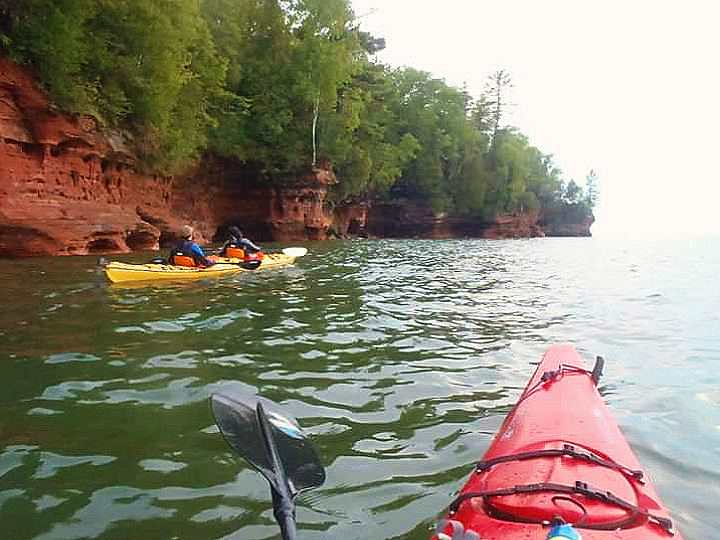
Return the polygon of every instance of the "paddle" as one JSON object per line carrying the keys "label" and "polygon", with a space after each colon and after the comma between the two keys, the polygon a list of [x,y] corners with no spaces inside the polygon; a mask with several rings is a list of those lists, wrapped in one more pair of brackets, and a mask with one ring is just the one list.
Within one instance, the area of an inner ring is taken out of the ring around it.
{"label": "paddle", "polygon": [[308,251],[307,248],[301,247],[288,247],[290,248],[285,248],[281,251],[286,255],[294,257],[301,257],[307,254]]}
{"label": "paddle", "polygon": [[[292,257],[301,257],[307,254],[308,249],[304,247],[289,247],[281,249],[279,252]],[[209,254],[219,255],[219,249],[207,249],[205,251],[206,255]],[[269,253],[277,253],[277,251],[272,251]]]}
{"label": "paddle", "polygon": [[[223,262],[226,264],[236,264],[247,270],[254,270],[260,267],[262,261],[260,259],[254,260],[245,260],[241,261],[238,259],[229,259],[225,261],[215,261],[218,262]],[[307,248],[301,247],[289,247],[281,250],[280,252],[288,256],[295,258],[303,256],[308,252]],[[269,253],[278,253],[276,250]]]}
{"label": "paddle", "polygon": [[271,487],[274,515],[280,526],[283,540],[296,540],[296,530],[294,514],[294,498],[300,491],[321,485],[325,479],[325,471],[315,451],[305,437],[296,421],[282,414],[277,404],[269,400],[251,395],[218,393],[211,396],[211,406],[214,419],[227,443],[251,465],[265,476]]}

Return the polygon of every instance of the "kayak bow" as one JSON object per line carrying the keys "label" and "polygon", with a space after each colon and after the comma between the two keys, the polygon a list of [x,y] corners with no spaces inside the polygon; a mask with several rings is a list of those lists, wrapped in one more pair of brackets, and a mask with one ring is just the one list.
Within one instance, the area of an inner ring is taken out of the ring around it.
{"label": "kayak bow", "polygon": [[601,357],[593,372],[586,370],[575,349],[569,346],[556,345],[549,348],[515,406],[505,419],[493,442],[450,507],[447,516],[440,524],[432,540],[466,539],[499,540],[519,539],[538,540],[547,538],[549,524],[558,521],[571,524],[585,540],[631,539],[642,540],[673,538],[681,540],[655,490],[643,475],[640,465],[596,388],[602,367]]}

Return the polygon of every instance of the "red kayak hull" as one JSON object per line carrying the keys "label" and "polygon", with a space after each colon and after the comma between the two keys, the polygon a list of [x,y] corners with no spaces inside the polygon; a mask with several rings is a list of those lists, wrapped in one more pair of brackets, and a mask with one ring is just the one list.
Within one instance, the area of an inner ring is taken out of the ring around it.
{"label": "red kayak hull", "polygon": [[[545,523],[556,517],[574,525],[584,540],[607,539],[681,539],[680,534],[672,529],[671,521],[655,490],[642,474],[640,465],[599,393],[593,378],[572,346],[556,345],[549,348],[514,408],[505,419],[497,436],[451,507],[441,531],[451,538],[461,522],[464,531],[474,531],[482,540],[545,539],[548,533]],[[444,537],[434,534],[433,540]]]}

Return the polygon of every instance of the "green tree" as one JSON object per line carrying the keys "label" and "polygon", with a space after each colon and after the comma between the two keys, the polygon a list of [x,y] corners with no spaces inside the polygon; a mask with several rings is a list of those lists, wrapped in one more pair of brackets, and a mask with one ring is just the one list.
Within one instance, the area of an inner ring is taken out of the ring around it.
{"label": "green tree", "polygon": [[317,123],[321,111],[334,112],[336,106],[338,89],[347,83],[356,68],[353,54],[362,49],[357,34],[347,29],[353,15],[346,0],[296,0],[290,4],[290,24],[297,42],[293,63],[300,73],[295,86],[295,91],[304,97],[305,101],[311,105],[311,121],[307,125],[312,138],[312,165],[317,162]]}
{"label": "green tree", "polygon": [[461,153],[462,157],[458,173],[451,181],[449,187],[452,203],[452,209],[456,214],[471,216],[479,215],[486,202],[486,198],[489,187],[486,169],[485,141],[482,133],[473,129],[469,122],[465,129],[465,134],[462,141]]}
{"label": "green tree", "polygon": [[586,200],[587,204],[592,208],[596,205],[599,195],[598,176],[593,169],[591,169],[586,176],[587,195]]}
{"label": "green tree", "polygon": [[490,119],[490,126],[492,130],[492,138],[494,141],[501,126],[501,120],[510,104],[507,98],[507,93],[509,89],[513,87],[512,78],[509,73],[502,69],[488,76],[485,88],[485,101]]}
{"label": "green tree", "polygon": [[332,122],[337,100],[338,89],[347,84],[357,66],[355,56],[362,49],[357,32],[349,31],[352,15],[347,0],[295,0],[284,2],[276,0],[242,0],[242,6],[231,5],[225,0],[207,0],[204,9],[219,50],[228,60],[227,93],[220,98],[215,108],[219,125],[211,130],[212,147],[218,152],[242,160],[260,162],[268,175],[280,175],[329,155],[318,144],[325,122]]}
{"label": "green tree", "polygon": [[468,95],[464,92],[448,86],[444,81],[431,77],[428,73],[409,68],[394,70],[390,75],[394,83],[397,99],[394,105],[400,131],[410,133],[421,146],[416,156],[403,173],[399,190],[427,199],[436,212],[445,212],[452,208],[451,187],[458,179],[463,170],[467,173],[468,168],[463,169],[464,149],[466,139]]}
{"label": "green tree", "polygon": [[41,79],[53,94],[58,105],[67,109],[83,111],[89,109],[99,89],[97,82],[84,76],[84,70],[91,47],[87,37],[86,25],[97,9],[96,0],[23,0],[19,1],[5,0],[0,5],[2,20],[2,47],[18,62],[31,64],[37,69]]}
{"label": "green tree", "polygon": [[339,181],[333,192],[333,199],[339,200],[369,192],[379,194],[387,192],[420,149],[420,145],[413,135],[400,128],[396,113],[399,108],[393,78],[388,76],[381,65],[365,63],[346,86],[339,91],[336,108],[331,118],[328,118],[322,131],[322,143],[337,168]]}
{"label": "green tree", "polygon": [[487,96],[483,94],[472,104],[470,112],[470,121],[472,128],[482,135],[484,144],[484,150],[487,151],[492,140],[493,136],[493,123],[492,112]]}
{"label": "green tree", "polygon": [[577,184],[574,179],[571,179],[565,188],[564,199],[566,202],[571,204],[580,202],[583,198],[583,192],[582,187]]}
{"label": "green tree", "polygon": [[286,130],[292,119],[287,68],[290,64],[291,37],[286,25],[284,12],[275,0],[205,0],[203,10],[219,54],[228,61],[225,92],[212,102],[212,111],[217,123],[210,130],[210,147],[220,155],[269,164],[278,161],[292,150],[292,143],[286,135]]}
{"label": "green tree", "polygon": [[2,6],[3,28],[12,28],[12,35],[3,34],[3,43],[14,59],[35,65],[57,104],[68,111],[92,115],[106,125],[128,128],[136,134],[139,154],[147,164],[166,171],[180,166],[204,146],[207,125],[211,120],[207,114],[207,98],[218,91],[222,82],[224,65],[216,56],[204,21],[200,18],[198,0],[21,0],[10,9]]}

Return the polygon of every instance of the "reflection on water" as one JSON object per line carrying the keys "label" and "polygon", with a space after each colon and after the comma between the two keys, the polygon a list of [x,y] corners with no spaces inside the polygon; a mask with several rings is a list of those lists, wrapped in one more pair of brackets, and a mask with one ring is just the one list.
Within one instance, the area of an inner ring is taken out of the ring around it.
{"label": "reflection on water", "polygon": [[[425,539],[432,524],[483,453],[550,342],[570,341],[587,360],[600,353],[607,361],[601,391],[686,538],[711,538],[720,528],[720,479],[715,465],[720,457],[720,416],[717,365],[720,349],[717,287],[711,287],[720,257],[717,244],[626,244],[595,239],[540,239],[529,241],[437,240],[362,240],[312,245],[295,267],[197,282],[120,287],[98,280],[93,257],[0,261],[5,293],[0,318],[0,385],[0,520],[12,539],[139,538],[250,539],[277,538],[267,484],[261,476],[233,456],[212,421],[207,398],[220,389],[256,393],[280,403],[307,430],[328,472],[325,485],[299,496],[297,514],[301,538]],[[143,260],[149,255],[134,255],[123,260]]]}

